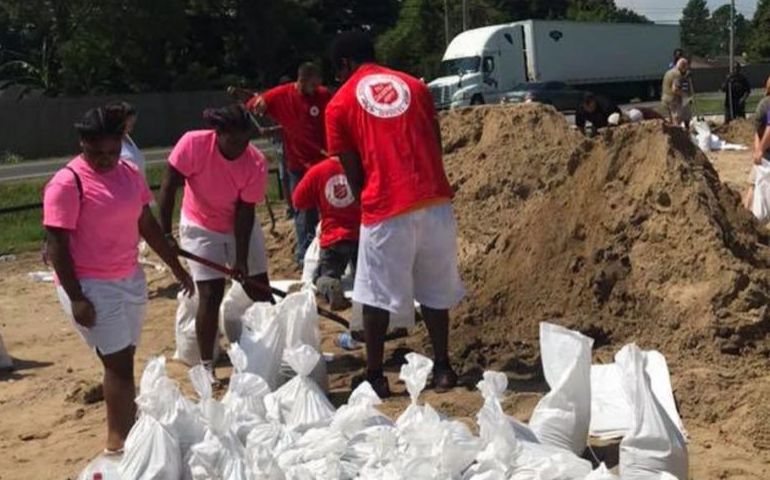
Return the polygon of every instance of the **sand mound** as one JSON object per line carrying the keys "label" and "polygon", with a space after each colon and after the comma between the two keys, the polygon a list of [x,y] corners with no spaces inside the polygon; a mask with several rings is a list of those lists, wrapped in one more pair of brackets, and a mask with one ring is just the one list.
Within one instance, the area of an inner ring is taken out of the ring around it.
{"label": "sand mound", "polygon": [[[683,370],[695,364],[729,362],[733,372],[748,372],[767,367],[770,288],[768,237],[760,233],[749,214],[740,209],[739,198],[721,183],[711,164],[682,131],[654,121],[614,129],[591,141],[571,130],[563,117],[550,107],[523,105],[508,107],[488,107],[447,113],[442,120],[447,169],[457,193],[455,207],[459,219],[461,263],[470,298],[459,310],[452,325],[457,358],[464,358],[466,368],[493,366],[510,370],[525,370],[536,364],[538,322],[555,321],[595,337],[599,351],[611,352],[630,341],[662,351]],[[693,410],[690,417],[701,417]]]}
{"label": "sand mound", "polygon": [[753,145],[755,132],[756,130],[752,121],[745,119],[737,119],[728,124],[717,127],[714,131],[716,135],[730,143],[734,143],[744,145],[750,147]]}

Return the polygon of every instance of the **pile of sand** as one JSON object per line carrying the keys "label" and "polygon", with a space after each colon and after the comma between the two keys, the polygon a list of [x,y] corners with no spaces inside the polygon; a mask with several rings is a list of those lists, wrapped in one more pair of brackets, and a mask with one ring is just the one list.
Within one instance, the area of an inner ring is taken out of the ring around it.
{"label": "pile of sand", "polygon": [[753,121],[746,119],[737,119],[728,124],[717,127],[713,132],[718,136],[728,142],[752,147],[756,130]]}
{"label": "pile of sand", "polygon": [[[455,359],[463,359],[465,369],[492,367],[536,375],[538,322],[552,320],[595,337],[598,357],[605,360],[622,345],[633,340],[646,349],[659,349],[670,359],[685,417],[710,422],[726,418],[727,410],[739,407],[740,386],[766,372],[770,350],[767,334],[770,323],[770,253],[767,236],[760,232],[748,213],[741,209],[738,196],[722,184],[711,164],[682,130],[656,122],[620,127],[589,141],[570,129],[563,116],[548,106],[523,105],[459,110],[442,116],[446,167],[456,192],[455,207],[459,221],[462,274],[470,297],[458,310],[452,323]],[[745,433],[770,439],[770,425],[755,425],[759,412],[749,405],[751,423],[738,426]],[[720,376],[720,366],[729,366],[729,376]],[[701,377],[681,373],[701,371]]]}

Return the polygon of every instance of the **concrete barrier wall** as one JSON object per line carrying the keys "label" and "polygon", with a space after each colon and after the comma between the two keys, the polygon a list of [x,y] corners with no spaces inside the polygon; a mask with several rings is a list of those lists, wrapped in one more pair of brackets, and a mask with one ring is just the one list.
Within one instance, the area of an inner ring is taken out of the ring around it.
{"label": "concrete barrier wall", "polygon": [[156,93],[114,96],[65,98],[38,98],[0,102],[0,153],[11,152],[27,158],[40,158],[71,155],[79,150],[73,125],[88,109],[116,100],[125,100],[136,106],[139,115],[134,137],[140,147],[172,146],[185,131],[203,127],[202,112],[206,107],[227,105],[232,100],[222,91],[202,91],[198,92]]}
{"label": "concrete barrier wall", "polygon": [[[697,93],[712,92],[719,91],[729,71],[729,67],[722,67],[718,68],[699,68],[693,69],[692,74],[695,88]],[[763,88],[766,80],[770,74],[770,64],[756,64],[744,66],[743,72],[751,84],[752,88]]]}

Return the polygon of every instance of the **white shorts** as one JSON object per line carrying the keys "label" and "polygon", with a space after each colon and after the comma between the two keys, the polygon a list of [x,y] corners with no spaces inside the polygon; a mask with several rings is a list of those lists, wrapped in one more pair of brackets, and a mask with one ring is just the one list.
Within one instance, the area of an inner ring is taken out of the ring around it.
{"label": "white shorts", "polygon": [[69,297],[61,286],[57,286],[57,293],[63,309],[78,332],[90,347],[96,349],[103,355],[116,353],[132,345],[138,347],[147,304],[147,289],[144,272],[138,267],[133,276],[120,280],[107,280],[85,279],[80,281],[81,288],[85,296],[94,306],[96,313],[96,321],[94,327],[86,328],[74,321]]}
{"label": "white shorts", "polygon": [[[180,247],[198,256],[219,264],[234,267],[236,259],[235,234],[225,234],[209,230],[193,223],[182,216],[179,227],[180,239]],[[250,240],[248,262],[250,277],[267,272],[267,263],[264,236],[261,226],[256,220]],[[191,275],[195,281],[204,281],[227,278],[225,274],[211,269],[191,260],[187,261]]]}
{"label": "white shorts", "polygon": [[413,318],[414,302],[433,309],[449,309],[457,305],[465,293],[458,269],[457,250],[457,227],[451,204],[447,203],[395,217],[374,225],[361,227],[359,251],[353,297],[355,302],[390,311],[392,318]]}

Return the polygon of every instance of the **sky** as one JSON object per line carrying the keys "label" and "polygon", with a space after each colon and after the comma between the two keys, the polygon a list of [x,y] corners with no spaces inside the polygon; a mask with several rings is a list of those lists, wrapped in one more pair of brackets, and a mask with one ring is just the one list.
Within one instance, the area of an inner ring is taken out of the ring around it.
{"label": "sky", "polygon": [[[615,0],[616,5],[621,8],[628,8],[646,16],[650,19],[656,22],[671,23],[678,22],[682,11],[688,0]],[[758,0],[736,0],[736,11],[742,14],[748,18],[752,18],[758,2]],[[709,7],[712,11],[724,4],[729,2],[729,0],[707,0]]]}

